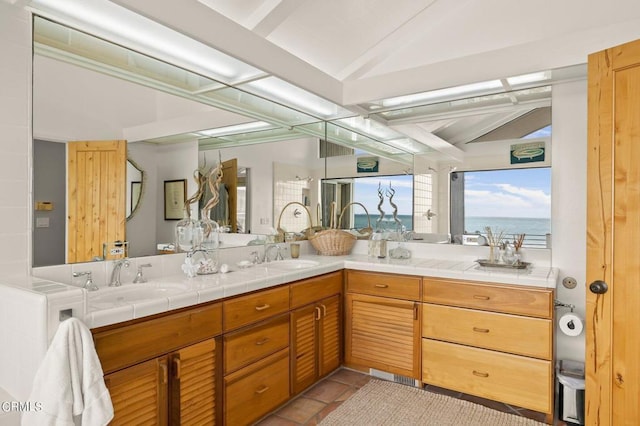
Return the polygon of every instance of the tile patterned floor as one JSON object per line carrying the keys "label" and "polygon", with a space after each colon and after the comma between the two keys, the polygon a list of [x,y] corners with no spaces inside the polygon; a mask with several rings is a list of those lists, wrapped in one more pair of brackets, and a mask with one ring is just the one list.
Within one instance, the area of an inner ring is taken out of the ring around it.
{"label": "tile patterned floor", "polygon": [[[371,376],[352,370],[342,368],[316,384],[276,411],[260,421],[255,425],[262,426],[311,426],[317,424],[370,380]],[[462,399],[483,405],[500,411],[519,415],[539,421],[544,422],[544,414],[460,393],[428,385],[425,389],[457,398]]]}

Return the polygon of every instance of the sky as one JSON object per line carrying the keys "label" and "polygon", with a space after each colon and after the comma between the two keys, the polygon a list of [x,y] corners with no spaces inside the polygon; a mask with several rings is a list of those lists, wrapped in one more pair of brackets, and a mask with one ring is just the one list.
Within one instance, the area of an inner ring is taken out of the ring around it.
{"label": "sky", "polygon": [[531,169],[519,169],[471,172],[465,172],[465,217],[514,217],[537,218],[551,218],[551,199],[550,195],[551,181],[551,168],[533,168]]}

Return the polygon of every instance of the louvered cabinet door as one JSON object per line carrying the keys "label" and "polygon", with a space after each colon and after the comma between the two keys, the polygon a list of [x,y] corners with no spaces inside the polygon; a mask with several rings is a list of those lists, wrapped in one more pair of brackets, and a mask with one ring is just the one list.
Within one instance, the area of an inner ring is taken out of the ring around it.
{"label": "louvered cabinet door", "polygon": [[292,334],[291,345],[291,351],[292,357],[291,361],[292,393],[295,395],[315,382],[318,376],[317,357],[318,350],[317,327],[317,321],[320,319],[321,309],[314,304],[293,311],[291,315],[291,330]]}
{"label": "louvered cabinet door", "polygon": [[318,367],[320,377],[324,376],[336,369],[340,366],[342,354],[342,330],[341,313],[340,296],[336,295],[321,301],[319,305],[322,314],[320,322]]}
{"label": "louvered cabinet door", "polygon": [[171,401],[170,405],[171,423],[177,425],[215,425],[217,420],[217,396],[216,389],[218,356],[217,351],[216,339],[211,339],[195,344],[170,354],[171,364]]}
{"label": "louvered cabinet door", "polygon": [[167,411],[168,367],[166,357],[160,357],[115,372],[105,376],[105,382],[110,393],[115,415],[110,425],[167,425]]}
{"label": "louvered cabinet door", "polygon": [[420,380],[420,319],[421,307],[419,303],[411,301],[349,293],[346,297],[346,321],[345,360],[347,365],[353,365],[364,368],[372,368]]}

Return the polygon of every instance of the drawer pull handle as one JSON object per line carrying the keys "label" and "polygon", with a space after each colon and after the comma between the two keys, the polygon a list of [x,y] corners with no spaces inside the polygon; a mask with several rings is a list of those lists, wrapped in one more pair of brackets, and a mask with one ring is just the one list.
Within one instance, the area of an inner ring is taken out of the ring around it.
{"label": "drawer pull handle", "polygon": [[269,341],[269,338],[265,338],[258,340],[255,344],[259,346],[263,345]]}
{"label": "drawer pull handle", "polygon": [[473,327],[473,331],[481,333],[489,333],[490,330],[485,328],[483,328]]}
{"label": "drawer pull handle", "polygon": [[263,385],[263,386],[255,391],[256,394],[262,394],[268,390],[270,388],[267,386]]}
{"label": "drawer pull handle", "polygon": [[180,379],[181,377],[181,361],[179,357],[175,357],[174,359],[173,357],[174,372],[174,376],[176,379]]}
{"label": "drawer pull handle", "polygon": [[489,296],[479,295],[474,295],[473,298],[479,300],[490,300],[490,298]]}
{"label": "drawer pull handle", "polygon": [[321,316],[321,308],[318,306],[315,307],[316,315],[315,320],[318,321],[320,320]]}
{"label": "drawer pull handle", "polygon": [[388,288],[388,285],[386,284],[375,284],[375,287],[378,288]]}
{"label": "drawer pull handle", "polygon": [[486,378],[489,377],[489,374],[485,372],[481,372],[474,370],[473,369],[473,374],[478,377]]}
{"label": "drawer pull handle", "polygon": [[264,304],[260,306],[256,306],[255,309],[257,311],[262,311],[267,309],[271,307],[270,306],[269,304]]}

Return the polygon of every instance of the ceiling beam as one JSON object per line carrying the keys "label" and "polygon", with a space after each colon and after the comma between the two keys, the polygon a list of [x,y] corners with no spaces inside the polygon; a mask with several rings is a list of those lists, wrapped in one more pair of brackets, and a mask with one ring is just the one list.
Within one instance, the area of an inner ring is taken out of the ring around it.
{"label": "ceiling beam", "polygon": [[390,127],[399,132],[433,149],[455,161],[463,161],[465,155],[463,151],[447,142],[447,141],[431,133],[426,131],[418,126],[411,124],[400,124],[398,125],[391,125]]}
{"label": "ceiling beam", "polygon": [[256,34],[266,38],[290,16],[296,9],[302,5],[305,1],[301,0],[266,0],[258,9],[247,18],[245,25],[249,28]]}
{"label": "ceiling beam", "polygon": [[368,50],[353,61],[340,71],[336,76],[341,80],[354,80],[360,78],[391,56],[421,37],[425,27],[431,27],[441,24],[446,16],[457,12],[462,7],[471,0],[460,1],[456,4],[435,0],[433,0],[421,9]]}

